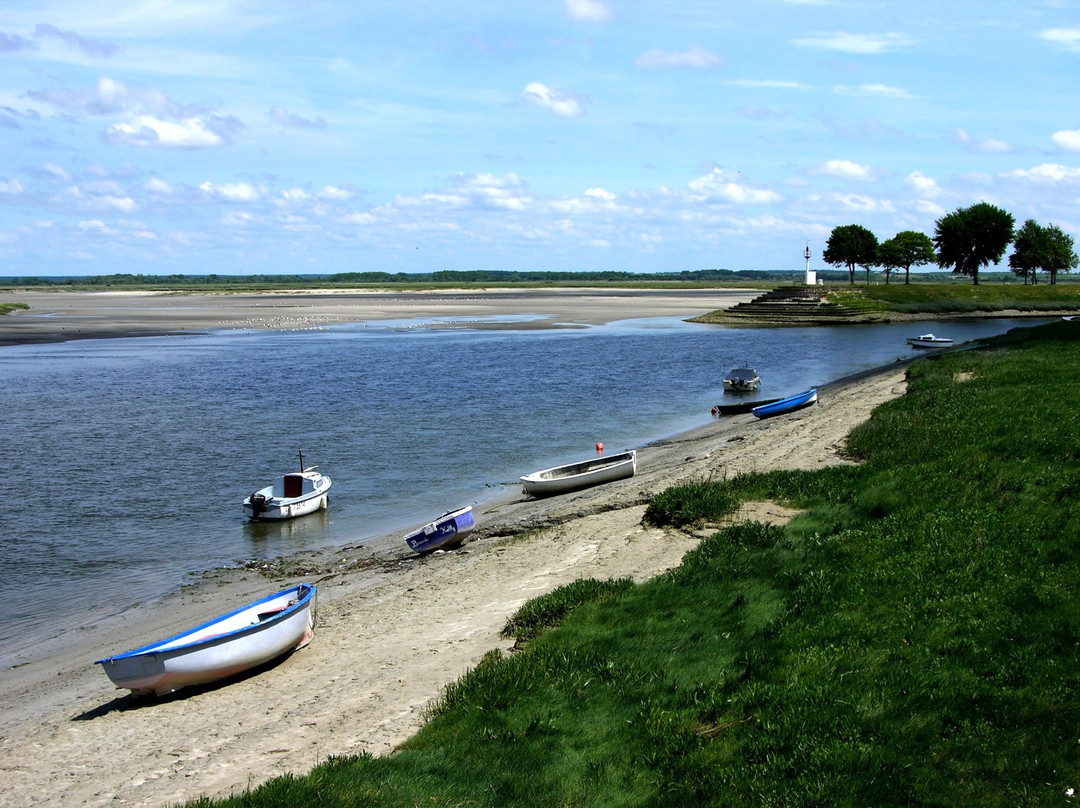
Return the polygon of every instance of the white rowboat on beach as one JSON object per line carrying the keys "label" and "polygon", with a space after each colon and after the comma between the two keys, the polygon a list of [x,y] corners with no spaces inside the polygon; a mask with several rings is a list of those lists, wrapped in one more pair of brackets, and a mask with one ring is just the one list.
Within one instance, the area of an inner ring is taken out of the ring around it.
{"label": "white rowboat on beach", "polygon": [[636,450],[623,453],[549,468],[520,477],[525,493],[535,497],[550,496],[616,480],[632,477],[636,471]]}
{"label": "white rowboat on beach", "polygon": [[117,687],[130,689],[135,694],[166,695],[188,686],[218,681],[258,666],[308,644],[314,633],[316,590],[315,585],[303,583],[255,602],[177,635],[127,652],[96,661]]}

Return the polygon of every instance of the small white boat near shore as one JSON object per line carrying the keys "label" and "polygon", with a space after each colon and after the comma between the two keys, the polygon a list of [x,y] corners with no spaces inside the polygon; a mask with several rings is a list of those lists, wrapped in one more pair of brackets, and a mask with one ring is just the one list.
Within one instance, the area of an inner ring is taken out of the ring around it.
{"label": "small white boat near shore", "polygon": [[243,509],[246,516],[253,521],[260,520],[284,520],[309,514],[328,507],[328,493],[332,484],[330,477],[316,471],[317,466],[304,467],[302,451],[299,451],[300,471],[286,474],[274,481],[271,485],[258,490],[243,501]]}
{"label": "small white boat near shore", "polygon": [[308,644],[314,633],[316,586],[303,583],[257,601],[180,634],[137,649],[96,661],[118,688],[129,688],[133,694],[163,696],[188,686],[218,681],[258,666]]}
{"label": "small white boat near shore", "polygon": [[756,371],[752,368],[748,366],[733,368],[722,380],[725,391],[734,392],[746,392],[755,390],[760,386],[761,380]]}
{"label": "small white boat near shore", "polygon": [[604,457],[562,465],[539,471],[520,477],[523,487],[524,493],[534,497],[550,496],[621,479],[632,477],[636,471],[636,449],[626,452]]}
{"label": "small white boat near shore", "polygon": [[953,338],[939,337],[931,333],[907,339],[907,343],[914,348],[936,348],[949,347],[953,345]]}

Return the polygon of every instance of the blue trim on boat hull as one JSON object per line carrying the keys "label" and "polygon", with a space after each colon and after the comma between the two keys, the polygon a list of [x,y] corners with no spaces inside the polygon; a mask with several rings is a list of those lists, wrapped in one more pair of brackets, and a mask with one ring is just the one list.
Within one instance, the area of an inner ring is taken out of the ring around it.
{"label": "blue trim on boat hull", "polygon": [[466,534],[472,530],[475,525],[475,518],[471,506],[455,511],[448,511],[431,523],[406,535],[405,540],[408,546],[417,553],[427,553],[441,548],[448,549],[457,546],[462,542]]}

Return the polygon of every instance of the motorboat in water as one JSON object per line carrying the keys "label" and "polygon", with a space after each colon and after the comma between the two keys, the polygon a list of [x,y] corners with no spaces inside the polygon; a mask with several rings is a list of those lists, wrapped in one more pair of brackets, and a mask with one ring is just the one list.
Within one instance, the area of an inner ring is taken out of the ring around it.
{"label": "motorboat in water", "polygon": [[755,390],[760,386],[761,380],[757,373],[754,369],[747,366],[732,368],[723,380],[724,390],[732,392],[746,392]]}
{"label": "motorboat in water", "polygon": [[330,477],[315,470],[318,466],[304,467],[303,454],[299,451],[300,471],[285,474],[274,481],[271,485],[258,490],[243,501],[243,509],[246,516],[253,521],[262,520],[284,520],[312,513],[328,507],[328,493],[332,484]]}
{"label": "motorboat in water", "polygon": [[936,348],[949,347],[953,345],[953,338],[939,337],[931,333],[907,339],[907,343],[914,348]]}

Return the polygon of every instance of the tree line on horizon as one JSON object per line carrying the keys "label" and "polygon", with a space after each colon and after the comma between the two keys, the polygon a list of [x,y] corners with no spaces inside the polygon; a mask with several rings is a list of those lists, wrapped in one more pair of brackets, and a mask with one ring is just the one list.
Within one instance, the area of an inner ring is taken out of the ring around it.
{"label": "tree line on horizon", "polygon": [[871,269],[880,268],[888,285],[892,272],[903,269],[906,283],[910,283],[910,267],[933,263],[956,274],[972,277],[974,286],[979,284],[979,269],[1000,262],[1010,244],[1015,248],[1008,261],[1011,271],[1027,283],[1038,283],[1038,271],[1046,272],[1052,285],[1056,283],[1058,273],[1070,271],[1078,266],[1073,238],[1056,225],[1041,225],[1033,219],[1026,220],[1019,230],[1014,230],[1015,221],[1012,214],[987,202],[981,202],[965,208],[960,208],[937,219],[933,239],[920,231],[906,230],[880,243],[873,232],[859,224],[842,225],[833,229],[823,253],[825,263],[847,268],[850,284],[854,286],[856,266],[864,266],[868,285]]}
{"label": "tree line on horizon", "polygon": [[[432,284],[436,285],[518,283],[552,284],[561,282],[586,283],[640,283],[644,281],[714,282],[790,280],[803,274],[798,270],[752,270],[702,269],[665,273],[639,273],[627,271],[524,271],[502,270],[443,270],[426,273],[393,273],[374,271],[300,275],[296,274],[280,275],[263,274],[235,275],[212,273],[203,275],[189,274],[148,275],[124,273],[88,276],[24,277],[0,278],[2,282],[15,286],[140,286],[153,285],[222,287],[240,285],[281,286],[301,286],[317,283],[329,285]],[[842,280],[847,276],[837,271],[833,280]]]}

